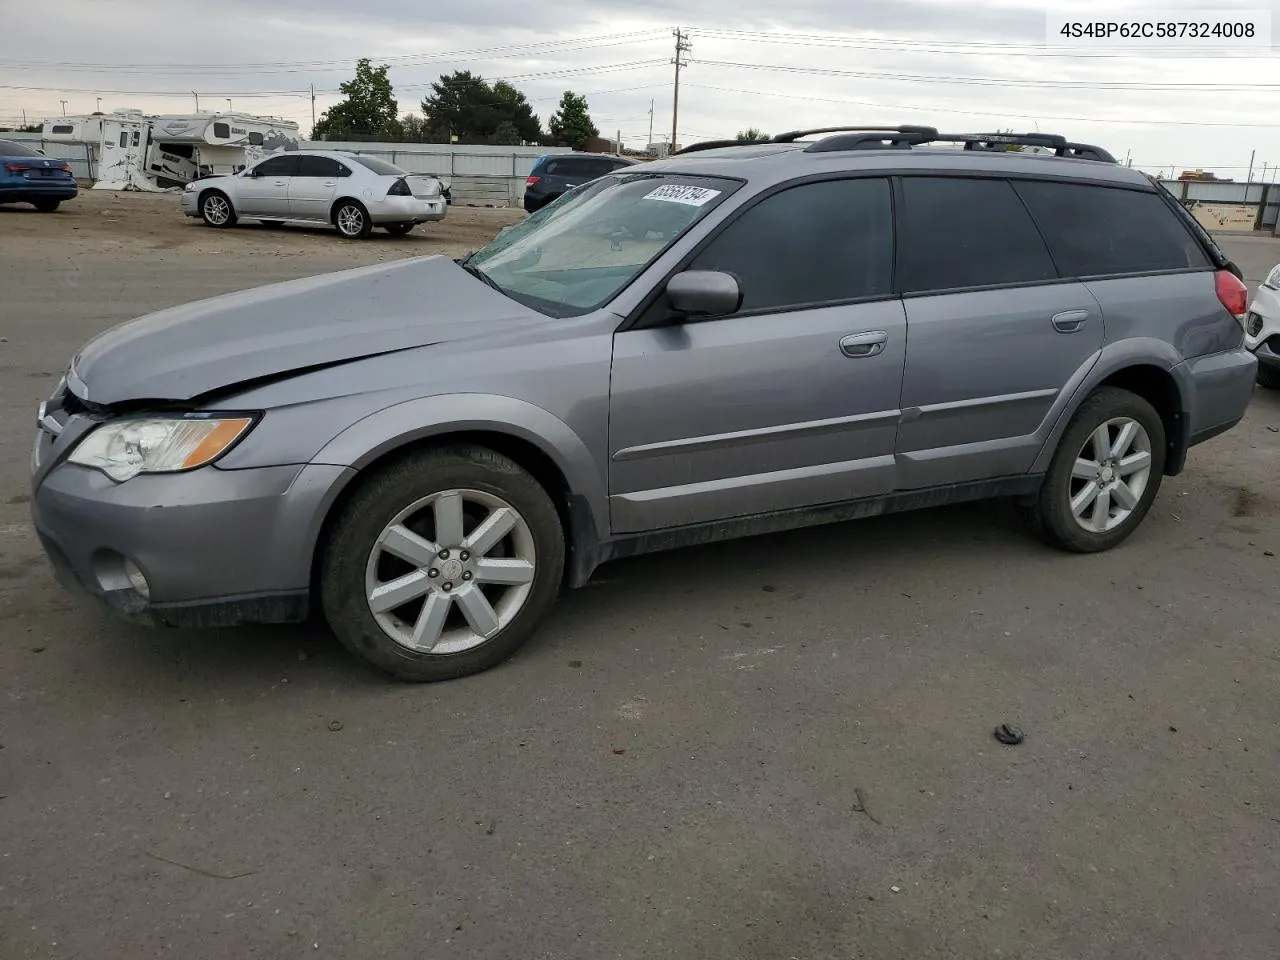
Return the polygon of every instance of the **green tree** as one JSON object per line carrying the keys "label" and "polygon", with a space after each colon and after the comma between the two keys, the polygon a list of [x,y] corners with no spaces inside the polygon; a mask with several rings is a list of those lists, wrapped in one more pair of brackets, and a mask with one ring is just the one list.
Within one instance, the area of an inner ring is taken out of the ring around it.
{"label": "green tree", "polygon": [[400,121],[401,136],[404,142],[422,142],[426,139],[427,133],[426,125],[424,119],[412,112],[403,116]]}
{"label": "green tree", "polygon": [[426,129],[431,140],[448,143],[453,136],[461,142],[488,143],[501,133],[503,140],[515,143],[540,141],[542,134],[541,125],[523,93],[505,81],[498,81],[491,85],[469,71],[458,71],[450,75],[443,75],[432,86],[432,92],[421,104]]}
{"label": "green tree", "polygon": [[744,131],[739,131],[736,136],[737,142],[761,142],[769,140],[769,135],[756,128],[752,127]]}
{"label": "green tree", "polygon": [[346,98],[324,112],[313,128],[312,140],[339,140],[353,138],[372,138],[399,139],[401,133],[397,107],[388,73],[388,65],[373,67],[367,57],[358,60],[354,79],[340,84],[340,91]]}
{"label": "green tree", "polygon": [[522,140],[516,127],[511,121],[503,120],[489,138],[489,143],[496,145],[520,145]]}
{"label": "green tree", "polygon": [[558,110],[548,119],[548,128],[554,145],[582,149],[588,140],[599,135],[599,131],[590,118],[588,104],[585,96],[575,94],[571,91],[565,91],[560,101]]}

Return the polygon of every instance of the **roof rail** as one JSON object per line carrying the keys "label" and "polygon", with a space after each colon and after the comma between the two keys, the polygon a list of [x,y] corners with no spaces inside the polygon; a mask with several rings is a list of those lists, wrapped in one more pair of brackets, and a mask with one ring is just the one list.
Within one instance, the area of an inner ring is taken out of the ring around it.
{"label": "roof rail", "polygon": [[935,127],[914,125],[884,126],[849,125],[795,130],[780,134],[764,141],[715,140],[696,143],[674,152],[673,156],[707,150],[765,143],[786,144],[793,143],[803,137],[825,134],[833,134],[804,147],[805,153],[818,153],[860,150],[904,149],[936,142],[961,143],[966,151],[1005,151],[1010,145],[1050,148],[1057,157],[1080,159],[1116,164],[1115,158],[1103,148],[1087,144],[1070,142],[1063,135],[1043,133],[968,133],[956,134],[940,133]]}
{"label": "roof rail", "polygon": [[851,132],[825,138],[807,147],[806,152],[814,153],[874,149],[899,149],[936,142],[962,143],[965,150],[980,151],[1005,151],[1009,145],[1046,147],[1052,149],[1055,156],[1111,163],[1116,163],[1115,158],[1105,149],[1091,145],[1071,142],[1061,135],[1037,133],[1016,134],[994,133],[952,134],[940,133],[932,128],[919,128],[903,127],[897,136],[876,132]]}

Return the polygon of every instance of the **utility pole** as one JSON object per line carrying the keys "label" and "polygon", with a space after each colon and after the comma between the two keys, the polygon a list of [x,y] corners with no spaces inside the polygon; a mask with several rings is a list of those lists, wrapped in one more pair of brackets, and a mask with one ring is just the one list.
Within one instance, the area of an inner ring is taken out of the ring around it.
{"label": "utility pole", "polygon": [[101,99],[102,99],[99,95],[96,99],[96,104],[97,104],[96,108],[98,112],[101,112]]}
{"label": "utility pole", "polygon": [[199,105],[199,96],[197,91],[193,90],[192,89],[192,93],[195,100],[195,110],[198,114],[200,110]]}
{"label": "utility pole", "polygon": [[314,82],[310,86],[311,114],[311,136],[314,137],[314,129],[316,122],[315,110],[316,100],[314,85]]}
{"label": "utility pole", "polygon": [[651,98],[651,102],[649,112],[649,131],[645,151],[648,153],[653,142],[653,129],[654,107],[654,99]]}
{"label": "utility pole", "polygon": [[62,116],[65,117],[66,115],[66,108],[67,100],[63,99],[59,101],[61,105],[62,111]]}
{"label": "utility pole", "polygon": [[615,155],[619,156],[622,154],[621,133],[620,128],[617,132],[617,138],[615,142]]}
{"label": "utility pole", "polygon": [[673,63],[675,67],[674,80],[671,152],[676,151],[678,140],[678,115],[680,70],[687,65],[683,55],[691,51],[691,43],[687,35],[678,27],[673,32],[676,39]]}
{"label": "utility pole", "polygon": [[1262,169],[1260,176],[1260,181],[1266,184],[1268,162],[1264,161]]}
{"label": "utility pole", "polygon": [[1252,182],[1252,171],[1254,163],[1254,159],[1256,151],[1252,149],[1246,183]]}
{"label": "utility pole", "polygon": [[232,102],[231,98],[224,98],[228,105],[228,113],[232,112]]}

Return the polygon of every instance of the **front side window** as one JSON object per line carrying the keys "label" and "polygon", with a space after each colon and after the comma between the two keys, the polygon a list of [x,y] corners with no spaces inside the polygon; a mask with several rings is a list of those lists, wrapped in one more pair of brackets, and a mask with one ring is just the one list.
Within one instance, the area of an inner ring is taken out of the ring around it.
{"label": "front side window", "polygon": [[299,159],[296,155],[280,155],[266,159],[254,168],[254,175],[262,177],[289,177],[295,175]]}
{"label": "front side window", "polygon": [[1018,182],[1015,187],[1039,225],[1064,276],[1087,277],[1169,270],[1207,269],[1210,265],[1204,250],[1157,193],[1086,185],[1043,182]]}
{"label": "front side window", "polygon": [[1008,181],[970,178],[907,177],[903,178],[903,210],[898,212],[902,231],[900,242],[901,285],[904,292],[915,293],[962,288],[1029,283],[1054,279],[1058,274],[1034,221]]}
{"label": "front side window", "polygon": [[502,234],[466,261],[467,268],[480,271],[487,280],[513,298],[552,316],[573,316],[586,313],[608,302],[683,234],[739,188],[739,182],[709,177],[647,175],[613,175],[576,189]]}
{"label": "front side window", "polygon": [[802,306],[890,295],[892,278],[893,228],[890,185],[886,178],[820,181],[792,187],[766,197],[737,217],[696,256],[688,269],[726,272],[736,276],[743,292],[742,311],[785,310]]}

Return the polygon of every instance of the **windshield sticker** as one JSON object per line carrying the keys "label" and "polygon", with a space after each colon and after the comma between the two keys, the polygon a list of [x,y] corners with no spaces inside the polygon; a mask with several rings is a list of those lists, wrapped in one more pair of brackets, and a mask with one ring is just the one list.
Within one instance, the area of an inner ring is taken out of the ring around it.
{"label": "windshield sticker", "polygon": [[720,195],[721,191],[702,187],[676,184],[668,184],[659,187],[644,196],[643,199],[655,200],[683,204],[696,207],[701,207]]}

